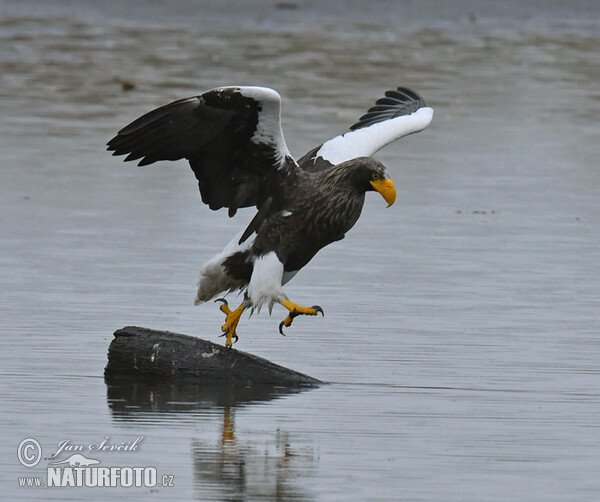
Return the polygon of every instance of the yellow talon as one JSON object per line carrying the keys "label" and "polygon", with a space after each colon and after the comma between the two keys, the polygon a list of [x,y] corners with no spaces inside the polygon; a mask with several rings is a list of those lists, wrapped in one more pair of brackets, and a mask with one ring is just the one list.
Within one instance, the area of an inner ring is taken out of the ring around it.
{"label": "yellow talon", "polygon": [[227,315],[226,320],[221,329],[223,333],[221,336],[226,336],[225,347],[231,347],[233,343],[233,339],[238,340],[238,336],[236,332],[236,329],[242,314],[245,309],[244,302],[238,308],[233,311],[229,308],[226,299],[220,298],[214,301],[223,302],[219,309]]}
{"label": "yellow talon", "polygon": [[303,307],[296,304],[288,300],[284,300],[280,304],[289,310],[288,316],[280,323],[279,328],[280,333],[285,336],[283,332],[283,326],[288,327],[291,325],[294,318],[299,315],[317,315],[318,312],[324,315],[323,309],[320,306],[316,305],[312,307]]}

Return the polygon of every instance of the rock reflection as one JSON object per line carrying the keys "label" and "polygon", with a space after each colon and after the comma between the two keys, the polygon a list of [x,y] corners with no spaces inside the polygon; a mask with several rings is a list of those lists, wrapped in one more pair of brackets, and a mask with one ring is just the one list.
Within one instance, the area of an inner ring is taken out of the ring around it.
{"label": "rock reflection", "polygon": [[106,379],[107,389],[107,401],[114,417],[120,419],[139,418],[139,412],[206,412],[214,409],[238,407],[252,403],[269,401],[287,395],[300,392],[310,387],[284,387],[267,384],[258,384],[222,383],[216,380],[200,382],[193,380],[146,380],[129,377],[112,377]]}
{"label": "rock reflection", "polygon": [[218,417],[221,422],[217,438],[208,441],[196,439],[192,440],[194,483],[197,493],[198,500],[215,500],[307,501],[313,499],[302,480],[316,472],[317,456],[311,447],[293,445],[289,434],[279,428],[263,438],[248,440],[236,434],[235,421],[236,411],[258,403],[263,403],[307,389],[306,387],[284,388],[271,385],[221,383],[217,381],[200,383],[193,381],[144,380],[114,377],[106,379],[108,405],[114,418],[121,421],[147,421],[150,416],[153,422],[183,421],[186,416],[195,420],[212,419]]}

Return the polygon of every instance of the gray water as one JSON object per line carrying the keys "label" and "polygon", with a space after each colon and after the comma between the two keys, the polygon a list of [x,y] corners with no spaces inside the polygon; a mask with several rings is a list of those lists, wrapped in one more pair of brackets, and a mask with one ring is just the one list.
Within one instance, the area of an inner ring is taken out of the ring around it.
{"label": "gray water", "polygon": [[[249,500],[592,501],[600,498],[600,343],[599,339],[600,183],[600,10],[594,2],[546,2],[544,10],[517,2],[394,2],[346,3],[242,2],[60,2],[0,2],[0,294],[1,488],[6,500],[98,500],[120,495],[132,500]],[[232,220],[201,205],[194,176],[184,162],[138,168],[104,152],[105,142],[130,120],[161,104],[227,84],[265,85],[279,90],[283,100],[283,125],[289,148],[296,157],[346,128],[387,89],[401,84],[419,91],[436,111],[431,128],[388,147],[376,156],[388,166],[399,192],[396,204],[389,210],[378,196],[369,196],[361,219],[345,240],[326,248],[285,289],[298,304],[321,304],[326,317],[297,319],[282,338],[276,330],[285,310],[242,319],[237,347],[329,382],[327,386],[303,392],[174,386],[137,381],[108,386],[102,376],[113,331],[127,324],[166,329],[218,341],[223,318],[216,305],[192,306],[197,272],[253,215],[249,210]],[[173,488],[19,488],[18,477],[44,476],[52,454],[65,439],[73,445],[132,442],[142,435],[137,451],[84,452],[107,466],[155,466],[159,475],[173,475]],[[28,469],[18,462],[17,447],[24,438],[36,438],[44,453],[39,465]]]}

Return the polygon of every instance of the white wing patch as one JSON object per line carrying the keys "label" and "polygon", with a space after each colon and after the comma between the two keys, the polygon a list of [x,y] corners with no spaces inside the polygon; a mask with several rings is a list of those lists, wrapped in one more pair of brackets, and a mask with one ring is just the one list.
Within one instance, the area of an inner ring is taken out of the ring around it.
{"label": "white wing patch", "polygon": [[351,131],[325,142],[317,152],[316,157],[321,157],[334,165],[359,157],[368,157],[388,144],[404,136],[421,131],[427,127],[433,118],[433,109],[429,107],[423,107],[409,115],[405,115]]}
{"label": "white wing patch", "polygon": [[258,122],[256,130],[250,141],[256,144],[267,144],[273,146],[277,153],[281,168],[285,165],[286,157],[292,158],[285,141],[281,124],[281,99],[279,94],[275,90],[263,87],[242,86],[237,88],[242,95],[253,99],[259,103],[262,108],[258,116]]}

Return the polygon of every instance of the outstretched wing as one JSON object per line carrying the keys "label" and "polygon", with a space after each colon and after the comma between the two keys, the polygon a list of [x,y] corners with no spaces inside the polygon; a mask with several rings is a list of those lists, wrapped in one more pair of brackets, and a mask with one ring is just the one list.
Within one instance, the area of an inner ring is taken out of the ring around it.
{"label": "outstretched wing", "polygon": [[281,99],[278,93],[271,89],[259,87],[225,87],[208,91],[199,96],[179,100],[149,112],[119,131],[117,135],[107,143],[114,156],[128,154],[124,161],[141,159],[138,165],[143,166],[162,160],[188,159],[198,181],[202,199],[213,210],[227,206],[231,217],[241,207],[256,206],[260,208],[270,197],[279,192],[281,181],[287,172],[293,169],[296,165],[287,148],[281,127],[280,116]]}
{"label": "outstretched wing", "polygon": [[385,97],[378,99],[375,105],[352,126],[349,131],[326,142],[310,151],[299,160],[298,164],[306,170],[315,172],[327,169],[342,162],[358,157],[370,156],[388,144],[404,136],[421,131],[429,125],[433,116],[433,109],[427,106],[423,98],[413,91],[406,88],[399,87],[395,90],[390,90],[385,93]]}

